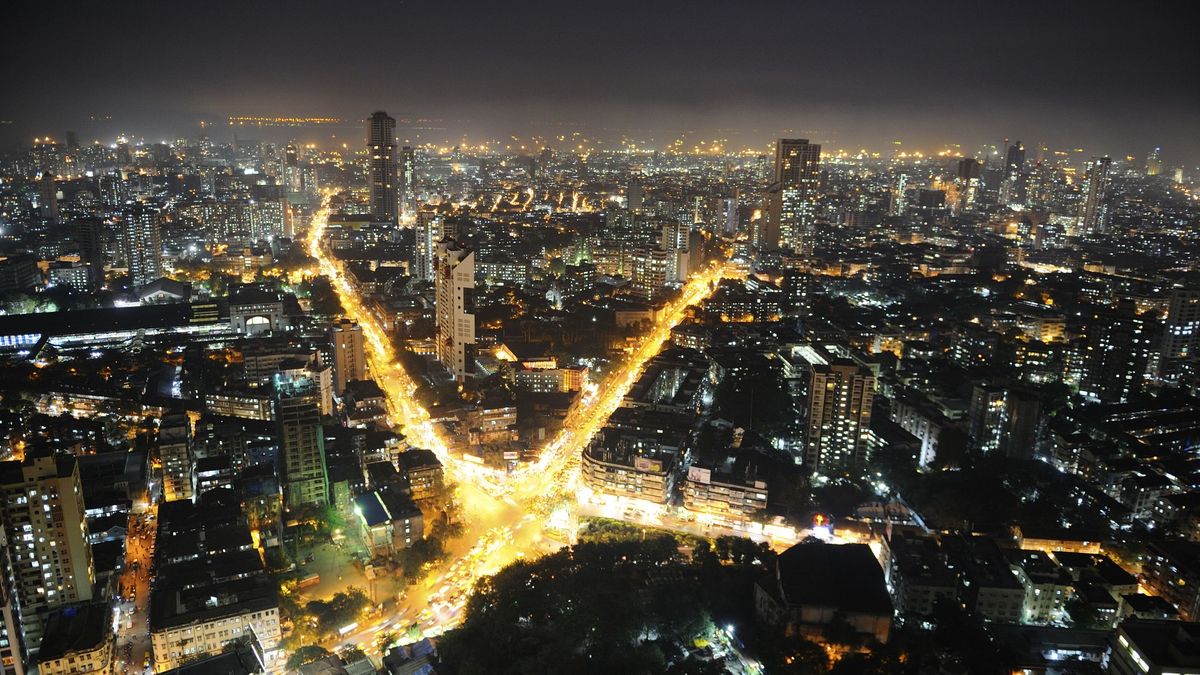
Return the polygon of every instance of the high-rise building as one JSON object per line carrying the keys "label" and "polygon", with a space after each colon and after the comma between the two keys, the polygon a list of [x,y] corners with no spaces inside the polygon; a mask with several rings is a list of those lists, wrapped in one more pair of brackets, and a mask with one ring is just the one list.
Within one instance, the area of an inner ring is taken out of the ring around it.
{"label": "high-rise building", "polygon": [[775,164],[775,181],[789,187],[810,187],[814,192],[817,186],[821,145],[812,144],[806,139],[781,139],[777,141]]}
{"label": "high-rise building", "polygon": [[423,209],[417,212],[417,220],[414,235],[414,252],[411,273],[415,279],[423,281],[433,281],[437,245],[443,235],[443,216],[433,210]]}
{"label": "high-rise building", "polygon": [[88,271],[89,285],[92,290],[97,290],[103,287],[105,279],[104,222],[97,218],[85,218],[72,222],[71,227],[71,236],[79,252],[81,262],[87,265]]}
{"label": "high-rise building", "polygon": [[122,222],[122,247],[130,273],[131,282],[134,287],[141,287],[162,277],[160,215],[156,210],[138,203],[125,209]]}
{"label": "high-rise building", "polygon": [[908,204],[907,191],[908,177],[906,173],[898,173],[891,189],[889,208],[889,215],[894,216],[903,216]]}
{"label": "high-rise building", "polygon": [[303,174],[300,167],[299,152],[297,147],[294,143],[290,143],[285,147],[283,169],[283,184],[285,189],[290,193],[298,193],[303,192]]}
{"label": "high-rise building", "polygon": [[1128,311],[1096,311],[1086,322],[1085,335],[1075,346],[1068,369],[1069,378],[1076,381],[1080,395],[1091,401],[1110,403],[1125,402],[1143,387],[1150,363],[1154,326],[1153,321]]}
{"label": "high-rise building", "polygon": [[372,216],[382,222],[396,222],[398,205],[397,184],[397,170],[394,139],[395,119],[390,117],[383,111],[377,111],[370,117],[369,128],[368,149],[370,153],[370,180]]}
{"label": "high-rise building", "polygon": [[0,522],[0,675],[25,675],[26,658],[20,623],[20,608],[18,603],[15,582],[8,550],[8,540],[4,525]]}
{"label": "high-rise building", "polygon": [[4,581],[15,591],[24,643],[29,652],[36,652],[40,644],[48,611],[56,607],[89,600],[93,597],[95,576],[77,460],[74,456],[66,454],[30,454],[22,461],[0,462],[0,508],[13,579]]}
{"label": "high-rise building", "polygon": [[642,210],[644,197],[643,192],[643,186],[639,177],[635,176],[629,179],[626,194],[628,211],[632,214],[640,214]]}
{"label": "high-rise building", "polygon": [[333,349],[333,369],[334,387],[337,394],[341,395],[345,391],[347,382],[366,379],[366,362],[364,348],[364,337],[362,329],[357,323],[347,318],[343,318],[333,323],[329,330],[329,339]]}
{"label": "high-rise building", "polygon": [[820,144],[810,144],[807,139],[779,139],[777,143],[774,175],[775,181],[767,190],[764,202],[763,227],[757,241],[753,242],[759,249],[768,250],[784,246],[799,252],[809,252],[812,248],[812,231],[814,224],[819,185]]}
{"label": "high-rise building", "polygon": [[39,215],[43,218],[52,222],[57,222],[59,213],[58,208],[57,187],[55,175],[49,171],[45,171],[38,177],[38,203]]}
{"label": "high-rise building", "polygon": [[191,421],[187,414],[181,412],[164,415],[160,422],[158,436],[158,450],[163,472],[163,501],[188,500],[193,499],[195,484],[195,453],[193,432]]}
{"label": "high-rise building", "polygon": [[1003,205],[1024,200],[1025,175],[1025,163],[1026,153],[1023,144],[1019,140],[1007,148],[1003,180],[1000,187],[1000,200]]}
{"label": "high-rise building", "polygon": [[438,243],[436,253],[435,285],[437,329],[436,348],[438,360],[461,382],[469,375],[475,373],[475,301],[474,297],[475,257],[474,252],[447,236]]}
{"label": "high-rise building", "polygon": [[669,282],[682,282],[686,280],[691,271],[690,267],[691,253],[690,245],[691,229],[686,222],[675,221],[663,223],[661,235],[661,246],[668,253],[667,260],[667,276]]}
{"label": "high-rise building", "polygon": [[1107,228],[1107,207],[1106,200],[1112,161],[1110,157],[1104,156],[1095,158],[1089,163],[1083,187],[1083,199],[1080,205],[1079,220],[1082,233],[1087,234],[1102,234]]}
{"label": "high-rise building", "polygon": [[866,467],[871,447],[870,423],[874,395],[875,377],[872,371],[849,359],[833,359],[827,364],[813,364],[809,385],[809,399],[806,442],[806,461],[810,470],[827,476],[860,470]]}
{"label": "high-rise building", "polygon": [[1161,149],[1160,147],[1156,147],[1148,154],[1145,167],[1147,176],[1158,176],[1162,171]]}
{"label": "high-rise building", "polygon": [[630,288],[636,296],[648,301],[654,301],[661,297],[664,291],[664,286],[669,282],[669,264],[672,254],[659,246],[641,246],[633,249],[630,253]]}
{"label": "high-rise building", "polygon": [[1200,373],[1200,289],[1177,289],[1171,295],[1164,324],[1162,344],[1158,362],[1158,375],[1160,379],[1170,382],[1176,382],[1185,376]]}
{"label": "high-rise building", "polygon": [[401,213],[411,213],[415,206],[415,152],[411,146],[403,146],[400,155],[399,178],[399,200]]}
{"label": "high-rise building", "polygon": [[285,507],[290,510],[309,504],[323,505],[329,503],[328,478],[324,446],[324,435],[320,414],[321,395],[318,385],[306,377],[296,378],[277,375],[274,380],[276,395],[276,418],[279,429],[280,455],[282,467],[282,483]]}
{"label": "high-rise building", "polygon": [[967,210],[973,208],[980,188],[981,164],[978,160],[968,157],[959,161],[957,169],[956,181],[958,190],[959,199],[956,206],[958,211]]}

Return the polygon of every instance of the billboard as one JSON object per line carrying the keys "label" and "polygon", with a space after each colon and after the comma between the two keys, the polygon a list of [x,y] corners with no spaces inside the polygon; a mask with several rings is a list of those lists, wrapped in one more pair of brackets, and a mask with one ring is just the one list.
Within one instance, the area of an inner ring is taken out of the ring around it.
{"label": "billboard", "polygon": [[634,466],[637,471],[649,473],[660,473],[662,470],[662,461],[639,456],[635,460]]}

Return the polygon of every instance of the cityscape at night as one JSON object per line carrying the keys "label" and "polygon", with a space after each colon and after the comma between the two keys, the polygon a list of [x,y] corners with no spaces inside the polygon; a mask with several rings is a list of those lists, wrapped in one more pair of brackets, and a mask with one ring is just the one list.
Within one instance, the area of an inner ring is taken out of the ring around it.
{"label": "cityscape at night", "polygon": [[1200,93],[1195,32],[1171,5],[1112,3],[680,2],[586,4],[446,2],[140,2],[29,4],[9,11],[0,122],[0,675],[774,675],[1200,675]]}

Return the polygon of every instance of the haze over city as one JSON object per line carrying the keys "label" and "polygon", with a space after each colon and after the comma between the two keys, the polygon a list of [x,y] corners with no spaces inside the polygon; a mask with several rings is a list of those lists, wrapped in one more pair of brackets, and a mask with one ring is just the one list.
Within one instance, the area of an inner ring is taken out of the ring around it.
{"label": "haze over city", "polygon": [[[972,150],[1007,136],[1054,147],[1122,156],[1163,144],[1183,163],[1199,162],[1200,93],[1191,85],[1198,63],[1187,27],[1168,6],[1137,13],[1126,3],[893,3],[700,3],[671,1],[648,3],[384,3],[378,6],[324,2],[205,3],[23,4],[15,9],[12,37],[3,47],[10,94],[0,105],[0,137],[8,144],[72,127],[88,139],[134,134],[156,141],[193,128],[201,118],[221,125],[230,116],[337,117],[360,126],[364,109],[384,108],[401,118],[431,119],[437,129],[419,140],[438,143],[577,131],[612,144],[625,136],[663,148],[686,131],[700,139],[727,138],[744,147],[759,147],[782,135],[809,137],[831,148],[889,150],[894,142],[929,153],[956,144]],[[304,140],[329,140],[325,133]]]}

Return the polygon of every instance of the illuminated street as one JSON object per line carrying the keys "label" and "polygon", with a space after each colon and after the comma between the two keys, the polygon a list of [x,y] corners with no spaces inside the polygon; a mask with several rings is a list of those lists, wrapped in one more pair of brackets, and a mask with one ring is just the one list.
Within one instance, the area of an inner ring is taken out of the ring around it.
{"label": "illuminated street", "polygon": [[395,351],[375,316],[365,309],[342,270],[322,246],[330,196],[326,195],[322,208],[315,213],[308,234],[309,254],[318,260],[320,272],[329,278],[348,316],[362,326],[372,375],[386,394],[392,423],[404,430],[410,444],[434,451],[454,485],[463,509],[464,537],[450,544],[451,562],[431,572],[425,581],[409,589],[401,599],[397,615],[382,618],[338,639],[336,645],[356,644],[373,649],[373,635],[418,624],[425,635],[436,635],[462,621],[462,608],[476,579],[496,572],[520,556],[535,556],[567,543],[573,536],[571,523],[577,521],[562,511],[575,508],[580,454],[592,436],[605,422],[637,379],[645,363],[655,356],[670,337],[670,329],[683,319],[689,307],[711,294],[719,280],[737,273],[732,265],[712,265],[693,276],[629,355],[600,385],[586,392],[575,412],[565,420],[563,430],[547,444],[536,461],[507,474],[452,456],[424,409],[412,397],[416,387],[395,358]]}

